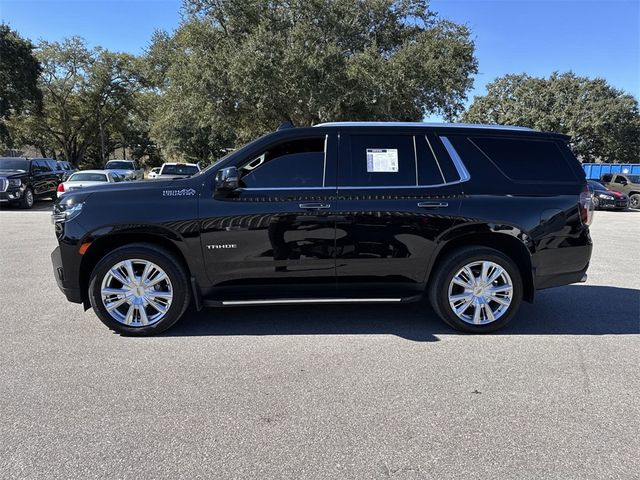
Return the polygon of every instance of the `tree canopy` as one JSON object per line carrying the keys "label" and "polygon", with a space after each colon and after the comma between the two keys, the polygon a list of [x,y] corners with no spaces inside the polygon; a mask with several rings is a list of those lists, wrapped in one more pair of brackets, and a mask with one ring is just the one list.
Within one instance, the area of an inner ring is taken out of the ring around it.
{"label": "tree canopy", "polygon": [[37,111],[40,106],[41,95],[37,85],[37,79],[40,72],[40,65],[33,53],[34,46],[29,41],[24,39],[6,24],[0,24],[0,145],[12,146],[12,141],[6,123],[9,118],[24,111]]}
{"label": "tree canopy", "polygon": [[428,0],[291,0],[275,2],[271,0],[185,0],[185,21],[174,35],[156,34],[148,56],[163,96],[154,123],[154,135],[165,148],[177,148],[195,159],[214,158],[225,149],[271,130],[283,120],[298,126],[308,126],[330,120],[418,120],[433,112],[451,118],[460,112],[477,69],[473,43],[466,27],[437,18],[428,8]]}
{"label": "tree canopy", "polygon": [[136,110],[135,96],[142,90],[144,83],[142,73],[141,60],[129,54],[115,53],[99,48],[89,49],[84,40],[78,37],[72,37],[61,42],[40,42],[36,54],[42,66],[37,84],[42,92],[42,110],[35,114],[17,116],[12,124],[17,136],[25,143],[35,146],[44,155],[56,156],[57,151],[67,160],[75,164],[82,160],[94,165],[100,165],[123,137],[111,134],[123,128],[113,128],[127,124],[129,115]]}
{"label": "tree canopy", "polygon": [[554,73],[548,78],[538,78],[524,74],[501,77],[488,84],[486,95],[475,98],[472,104],[462,117],[465,122],[507,124],[525,126],[541,130],[563,133],[571,136],[574,151],[582,161],[589,162],[597,161],[608,162],[637,162],[640,157],[640,116],[637,99],[611,86],[603,79],[594,79],[578,76],[571,72],[563,73]]}

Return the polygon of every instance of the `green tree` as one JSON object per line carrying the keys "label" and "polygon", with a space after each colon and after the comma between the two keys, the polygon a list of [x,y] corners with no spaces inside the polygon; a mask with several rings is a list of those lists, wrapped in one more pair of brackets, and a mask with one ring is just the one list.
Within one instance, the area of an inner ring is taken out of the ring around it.
{"label": "green tree", "polygon": [[33,145],[44,153],[61,157],[77,165],[81,160],[90,165],[98,165],[104,162],[116,143],[116,126],[122,123],[122,117],[135,108],[136,94],[144,88],[141,61],[132,55],[112,52],[99,48],[89,49],[84,40],[78,37],[73,37],[60,42],[43,42],[38,46],[37,54],[42,66],[38,83],[43,94],[42,109],[37,115],[31,112],[16,117],[12,127],[23,144]]}
{"label": "green tree", "polygon": [[583,77],[568,73],[554,73],[548,78],[537,78],[523,74],[500,77],[488,84],[486,95],[477,97],[462,117],[465,122],[520,125],[541,130],[563,133],[571,136],[574,151],[583,162],[637,162],[640,157],[640,116],[638,102],[634,97],[609,85],[604,79]]}
{"label": "green tree", "polygon": [[437,18],[428,8],[428,0],[291,0],[275,2],[271,0],[185,0],[185,21],[172,37],[157,32],[147,56],[163,93],[154,121],[153,134],[160,144],[198,160],[215,158],[225,149],[271,130],[284,120],[299,126],[308,126],[325,121],[350,120],[419,120],[431,112],[451,117],[460,112],[476,68],[473,43],[466,27]]}
{"label": "green tree", "polygon": [[41,95],[37,85],[37,81],[40,70],[40,65],[33,53],[34,48],[31,42],[22,38],[6,24],[0,24],[0,144],[11,147],[13,143],[6,123],[10,117],[25,111],[37,111],[40,106]]}

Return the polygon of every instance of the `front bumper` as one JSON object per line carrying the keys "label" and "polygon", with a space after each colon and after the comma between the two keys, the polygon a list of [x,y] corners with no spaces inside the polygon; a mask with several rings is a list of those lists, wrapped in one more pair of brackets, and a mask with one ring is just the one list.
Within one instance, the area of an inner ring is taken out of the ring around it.
{"label": "front bumper", "polygon": [[608,209],[606,210],[615,209],[625,209],[629,207],[629,198],[622,198],[611,200],[598,198],[598,209]]}
{"label": "front bumper", "polygon": [[51,254],[51,259],[55,278],[58,286],[67,299],[69,301],[75,303],[83,303],[81,292],[79,288],[70,288],[65,283],[65,274],[62,261],[62,257],[59,245]]}
{"label": "front bumper", "polygon": [[19,201],[22,197],[22,190],[18,188],[8,190],[4,192],[0,192],[0,202],[3,203]]}

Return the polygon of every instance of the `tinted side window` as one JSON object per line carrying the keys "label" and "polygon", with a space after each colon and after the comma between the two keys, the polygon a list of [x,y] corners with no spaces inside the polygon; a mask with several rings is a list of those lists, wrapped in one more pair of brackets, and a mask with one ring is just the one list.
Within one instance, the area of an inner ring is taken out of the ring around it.
{"label": "tinted side window", "polygon": [[440,165],[435,156],[433,146],[431,141],[428,137],[420,135],[421,136],[415,135],[418,175],[418,184],[423,185],[437,185],[446,183],[446,181]]}
{"label": "tinted side window", "polygon": [[617,174],[615,181],[615,183],[619,183],[621,184],[625,182],[627,182],[627,180],[624,176],[618,175]]}
{"label": "tinted side window", "polygon": [[58,171],[62,170],[59,166],[56,161],[52,160],[45,160],[45,163],[50,171]]}
{"label": "tinted side window", "polygon": [[251,159],[239,167],[241,185],[247,188],[302,188],[323,187],[325,156],[324,149],[325,141],[324,137],[308,139],[294,140],[279,144],[266,151],[259,156]]}
{"label": "tinted side window", "polygon": [[46,164],[41,160],[35,160],[33,161],[32,162],[32,169],[33,173],[44,173],[50,170],[46,166]]}
{"label": "tinted side window", "polygon": [[611,182],[613,176],[611,175],[613,174],[606,174],[602,176],[602,181],[605,182]]}
{"label": "tinted side window", "polygon": [[552,141],[508,138],[482,137],[477,137],[469,139],[482,152],[509,178],[519,181],[528,181],[575,182],[577,178],[556,143]]}
{"label": "tinted side window", "polygon": [[413,136],[409,135],[351,135],[350,139],[349,156],[341,159],[340,164],[341,177],[338,185],[359,187],[396,186],[416,186],[416,159]]}

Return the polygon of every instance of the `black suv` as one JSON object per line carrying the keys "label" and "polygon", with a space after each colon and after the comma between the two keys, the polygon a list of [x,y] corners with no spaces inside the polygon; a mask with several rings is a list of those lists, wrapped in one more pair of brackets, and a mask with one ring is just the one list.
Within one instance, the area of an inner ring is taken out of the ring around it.
{"label": "black suv", "polygon": [[48,197],[55,198],[57,186],[61,181],[61,169],[55,160],[43,158],[28,159],[15,157],[0,158],[0,203],[6,203],[17,204],[24,208],[32,208],[36,199]]}
{"label": "black suv", "polygon": [[356,302],[410,302],[428,296],[436,313],[451,326],[467,332],[488,332],[503,326],[514,316],[522,300],[533,302],[535,290],[584,281],[592,250],[589,226],[593,212],[584,172],[567,145],[567,136],[515,127],[346,122],[280,130],[252,142],[188,179],[118,184],[66,194],[54,205],[54,220],[59,246],[52,254],[55,278],[68,300],[92,307],[105,325],[121,333],[137,335],[155,334],[175,324],[191,301],[195,307]]}

